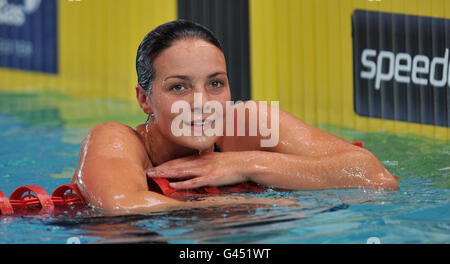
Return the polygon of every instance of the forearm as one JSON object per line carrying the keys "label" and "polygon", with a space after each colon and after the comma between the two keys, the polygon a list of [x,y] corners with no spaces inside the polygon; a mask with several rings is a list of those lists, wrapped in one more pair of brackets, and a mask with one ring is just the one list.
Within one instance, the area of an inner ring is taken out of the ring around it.
{"label": "forearm", "polygon": [[360,151],[350,151],[321,156],[300,156],[280,153],[259,151],[248,154],[252,157],[244,172],[250,180],[265,185],[293,189],[318,189],[341,188],[373,188],[396,189],[398,188],[396,181],[393,177],[381,164],[375,156],[366,150]]}
{"label": "forearm", "polygon": [[257,198],[252,198],[236,196],[226,196],[228,197],[217,196],[205,197],[200,200],[186,201],[180,201],[172,199],[168,197],[164,197],[158,194],[148,191],[142,191],[140,192],[131,194],[120,202],[116,202],[113,206],[109,205],[104,209],[106,214],[114,215],[137,214],[144,214],[163,211],[165,212],[175,210],[194,208],[201,208],[215,206],[233,205],[234,206],[239,204],[256,205],[275,205],[286,206],[299,205],[294,201],[287,199]]}

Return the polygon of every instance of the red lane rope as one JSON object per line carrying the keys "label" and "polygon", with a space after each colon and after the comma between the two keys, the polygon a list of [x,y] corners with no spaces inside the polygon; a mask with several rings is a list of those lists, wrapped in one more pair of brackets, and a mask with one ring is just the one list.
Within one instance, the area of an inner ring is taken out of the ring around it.
{"label": "red lane rope", "polygon": [[32,185],[18,187],[11,195],[9,199],[0,190],[0,216],[9,215],[17,215],[33,213],[42,214],[53,214],[58,209],[74,206],[84,206],[85,202],[80,194],[78,187],[74,184],[66,184],[61,186],[60,186],[55,190],[51,196],[40,186]]}
{"label": "red lane rope", "polygon": [[50,213],[54,212],[54,206],[53,202],[50,197],[47,193],[42,187],[34,185],[29,186],[22,186],[18,188],[12,193],[10,197],[10,201],[13,206],[17,206],[26,207],[37,205],[41,205],[41,213]]}

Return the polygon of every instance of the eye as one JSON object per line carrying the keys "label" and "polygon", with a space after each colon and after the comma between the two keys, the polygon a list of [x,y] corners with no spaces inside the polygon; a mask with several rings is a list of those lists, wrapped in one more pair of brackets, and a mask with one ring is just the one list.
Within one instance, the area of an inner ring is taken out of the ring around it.
{"label": "eye", "polygon": [[223,82],[217,80],[212,82],[211,83],[211,84],[213,87],[218,88],[222,87],[224,84]]}
{"label": "eye", "polygon": [[184,91],[185,89],[185,87],[183,85],[179,84],[177,85],[175,85],[171,87],[171,90],[178,92]]}

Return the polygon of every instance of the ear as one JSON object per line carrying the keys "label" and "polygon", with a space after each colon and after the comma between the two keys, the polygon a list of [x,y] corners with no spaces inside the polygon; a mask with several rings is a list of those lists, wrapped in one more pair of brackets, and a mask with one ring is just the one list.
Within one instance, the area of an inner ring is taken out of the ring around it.
{"label": "ear", "polygon": [[140,84],[139,83],[136,87],[136,97],[139,104],[141,108],[145,113],[149,115],[153,113],[153,111],[150,99],[146,91],[144,90]]}

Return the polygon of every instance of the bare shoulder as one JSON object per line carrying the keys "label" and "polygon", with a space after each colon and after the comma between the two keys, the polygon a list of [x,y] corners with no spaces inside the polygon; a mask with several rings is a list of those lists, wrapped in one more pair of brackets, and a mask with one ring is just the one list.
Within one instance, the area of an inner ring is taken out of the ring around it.
{"label": "bare shoulder", "polygon": [[122,140],[134,140],[139,139],[139,138],[135,130],[131,128],[131,127],[121,123],[117,122],[104,122],[95,126],[89,131],[88,135],[92,137],[99,137],[116,138]]}
{"label": "bare shoulder", "polygon": [[119,157],[123,158],[125,155],[133,158],[142,158],[147,157],[144,144],[138,133],[132,128],[124,124],[117,122],[104,122],[97,125],[90,130],[83,141],[83,145],[90,148],[90,152],[95,152],[92,154],[111,157]]}
{"label": "bare shoulder", "polygon": [[104,122],[95,126],[87,133],[82,142],[80,152],[80,162],[72,180],[72,184],[75,180],[75,176],[78,175],[83,165],[90,164],[94,164],[102,167],[107,161],[114,160],[132,161],[135,164],[139,164],[140,167],[145,168],[150,164],[145,148],[144,144],[139,135],[134,129],[124,124],[116,122]]}

